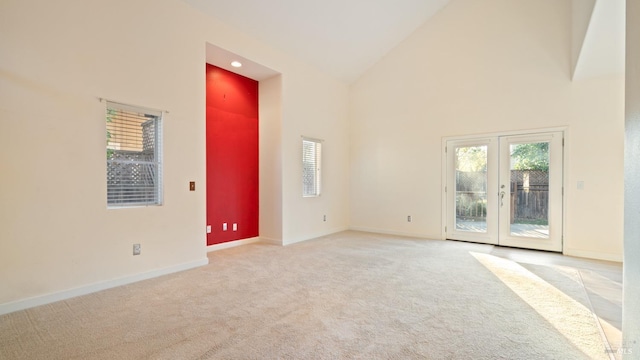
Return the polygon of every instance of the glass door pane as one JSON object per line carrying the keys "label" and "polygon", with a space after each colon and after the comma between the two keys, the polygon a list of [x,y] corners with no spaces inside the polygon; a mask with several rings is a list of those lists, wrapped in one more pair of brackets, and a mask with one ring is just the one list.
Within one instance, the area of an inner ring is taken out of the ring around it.
{"label": "glass door pane", "polygon": [[488,162],[487,153],[488,148],[485,144],[480,146],[467,146],[455,148],[455,230],[462,231],[487,233],[487,164]]}
{"label": "glass door pane", "polygon": [[549,223],[548,219],[549,209],[549,142],[531,142],[533,143],[510,144],[510,183],[509,187],[510,215],[510,234],[514,236],[540,238],[549,238]]}
{"label": "glass door pane", "polygon": [[498,169],[498,137],[476,139],[447,141],[445,152],[447,168],[446,173],[446,237],[450,239],[478,242],[490,244],[498,244],[498,211],[497,207]]}

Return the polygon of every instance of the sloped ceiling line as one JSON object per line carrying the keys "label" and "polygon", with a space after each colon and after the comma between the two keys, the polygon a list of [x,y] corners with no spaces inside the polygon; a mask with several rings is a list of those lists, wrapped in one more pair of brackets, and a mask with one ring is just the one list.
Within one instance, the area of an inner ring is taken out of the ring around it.
{"label": "sloped ceiling line", "polygon": [[360,0],[334,0],[312,1],[286,0],[236,0],[232,1],[212,0],[182,0],[194,8],[275,48],[314,66],[324,72],[347,83],[353,82],[391,50],[445,6],[451,0],[404,0],[382,1]]}
{"label": "sloped ceiling line", "polygon": [[571,72],[571,78],[574,78],[580,56],[591,20],[595,6],[596,0],[572,0],[572,59],[571,63],[572,67]]}
{"label": "sloped ceiling line", "polygon": [[[233,1],[213,0],[181,0],[194,8],[277,49],[309,64],[330,75],[347,83],[352,83],[396,46],[429,20],[453,0],[396,0],[392,1],[372,0],[331,0],[315,1],[283,0],[237,0]],[[567,51],[571,59],[570,79],[575,80],[598,76],[624,73],[625,0],[571,0],[572,11],[570,21],[572,43]]]}
{"label": "sloped ceiling line", "polygon": [[[622,75],[625,71],[625,41],[626,7],[625,0],[595,0],[590,18],[584,29],[584,18],[588,12],[590,0],[573,0],[573,30],[577,32],[573,34],[574,41],[579,41],[583,37],[581,45],[577,48],[577,43],[573,45],[573,50],[579,51],[577,57],[573,59],[572,80],[576,81],[588,78],[610,75]],[[583,30],[585,35],[580,35]]]}

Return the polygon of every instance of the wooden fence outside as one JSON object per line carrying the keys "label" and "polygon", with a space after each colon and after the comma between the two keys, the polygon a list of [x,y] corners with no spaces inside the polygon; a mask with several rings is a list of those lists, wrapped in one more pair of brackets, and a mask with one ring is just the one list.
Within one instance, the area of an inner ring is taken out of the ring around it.
{"label": "wooden fence outside", "polygon": [[155,200],[157,185],[157,165],[155,161],[153,152],[148,150],[140,151],[114,150],[107,160],[107,197],[110,203],[128,203],[133,201],[142,202],[148,202]]}
{"label": "wooden fence outside", "polygon": [[[548,171],[532,170],[511,170],[510,196],[511,222],[527,221],[546,221],[548,217]],[[463,218],[478,219],[486,217],[487,190],[485,172],[468,172],[456,171],[456,215]]]}

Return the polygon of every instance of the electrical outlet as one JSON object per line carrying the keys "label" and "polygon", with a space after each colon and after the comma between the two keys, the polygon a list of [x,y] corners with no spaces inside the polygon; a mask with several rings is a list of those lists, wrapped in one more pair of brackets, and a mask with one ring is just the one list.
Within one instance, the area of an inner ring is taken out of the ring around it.
{"label": "electrical outlet", "polygon": [[412,221],[412,217],[410,216],[411,215],[407,216],[407,221],[410,222]]}
{"label": "electrical outlet", "polygon": [[223,223],[222,225],[222,229],[223,231],[227,231],[227,223]]}
{"label": "electrical outlet", "polygon": [[141,245],[139,244],[133,244],[133,255],[140,255],[141,253]]}

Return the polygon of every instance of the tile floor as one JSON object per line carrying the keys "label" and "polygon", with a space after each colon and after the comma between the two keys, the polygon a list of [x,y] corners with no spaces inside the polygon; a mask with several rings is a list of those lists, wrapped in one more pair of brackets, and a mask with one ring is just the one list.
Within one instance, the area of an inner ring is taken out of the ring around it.
{"label": "tile floor", "polygon": [[521,264],[568,267],[574,269],[579,273],[590,303],[591,309],[597,316],[604,335],[609,343],[612,357],[618,358],[616,351],[621,345],[622,313],[622,263],[587,259],[568,256],[557,253],[495,246],[490,254],[511,260]]}

